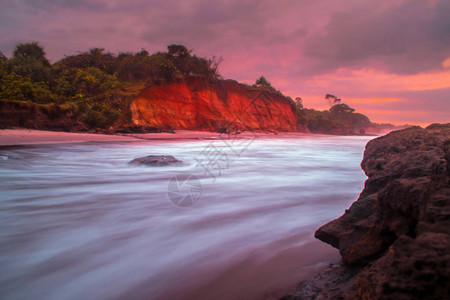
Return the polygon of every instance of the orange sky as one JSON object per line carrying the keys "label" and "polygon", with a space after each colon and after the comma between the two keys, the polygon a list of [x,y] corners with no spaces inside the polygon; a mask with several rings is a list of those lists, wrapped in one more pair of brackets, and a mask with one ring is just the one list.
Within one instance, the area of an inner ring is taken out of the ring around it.
{"label": "orange sky", "polygon": [[[446,70],[426,72],[417,74],[391,74],[371,69],[361,70],[339,70],[331,74],[312,77],[305,84],[313,88],[330,87],[330,92],[340,96],[351,94],[343,100],[349,105],[356,108],[360,112],[368,115],[373,121],[385,123],[403,124],[407,123],[426,126],[434,122],[450,122],[450,112],[449,108],[450,98],[446,100],[446,95],[450,95],[450,67]],[[305,106],[312,106],[322,109],[328,109],[327,104],[323,96],[314,94],[302,95],[301,90],[289,89],[286,93],[292,95],[301,95],[305,102]],[[425,94],[444,90],[442,106],[440,100],[433,104],[435,98],[430,100]],[[416,94],[416,99],[411,99],[408,95]]]}

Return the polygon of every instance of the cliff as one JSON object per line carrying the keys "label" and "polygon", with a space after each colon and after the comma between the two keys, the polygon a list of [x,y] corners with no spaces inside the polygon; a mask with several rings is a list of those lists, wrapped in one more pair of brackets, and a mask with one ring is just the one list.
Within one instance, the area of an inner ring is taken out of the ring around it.
{"label": "cliff", "polygon": [[183,82],[152,86],[144,91],[131,103],[130,108],[132,115],[132,120],[135,125],[159,128],[165,130],[187,129],[192,130],[206,130],[224,132],[230,132],[247,130],[260,131],[297,131],[297,118],[293,102],[279,93],[268,90],[249,87],[231,80],[219,81],[215,83],[208,83],[200,79],[191,79]]}
{"label": "cliff", "polygon": [[26,101],[0,101],[0,128],[9,128],[16,127],[36,129],[54,130],[63,131],[77,131],[86,130],[84,125],[77,119],[71,107],[64,107],[60,105],[52,104],[38,104]]}
{"label": "cliff", "polygon": [[450,124],[443,125],[435,124],[425,128],[414,127],[394,132],[371,141],[367,144],[361,166],[368,178],[364,189],[357,200],[341,217],[326,224],[316,231],[315,237],[339,249],[344,264],[339,267],[332,267],[308,281],[302,282],[295,293],[284,299],[308,299],[312,297],[363,299],[448,299],[450,294],[450,187],[449,183],[450,171]]}
{"label": "cliff", "polygon": [[169,44],[166,52],[156,52],[152,54],[145,50],[135,53],[128,52],[117,55],[107,52],[102,48],[93,48],[72,56],[66,56],[53,64],[49,63],[42,47],[36,42],[17,45],[14,53],[29,56],[26,60],[14,56],[10,58],[0,57],[0,117],[0,128],[20,127],[47,130],[84,131],[108,133],[155,132],[178,129],[222,132],[259,131],[266,132],[289,131],[347,135],[369,133],[368,129],[376,128],[367,117],[356,113],[344,103],[335,104],[329,110],[320,112],[312,109],[303,109],[302,101],[295,103],[292,99],[281,94],[262,76],[251,86],[231,80],[221,80],[222,76],[218,72],[219,61],[214,58],[204,58],[194,55],[184,45]]}
{"label": "cliff", "polygon": [[86,99],[70,100],[66,97],[55,102],[46,104],[27,101],[0,100],[0,128],[10,128],[19,127],[46,130],[81,131],[112,133],[156,132],[178,130],[198,130],[218,132],[238,133],[244,131],[267,132],[303,132],[344,135],[377,133],[376,126],[366,116],[353,112],[355,109],[347,108],[351,111],[339,111],[335,109],[328,111],[317,111],[313,109],[297,109],[294,101],[269,86],[251,86],[231,80],[209,80],[205,78],[189,76],[175,81],[153,83],[149,88],[142,82],[124,85],[107,96],[103,95]]}

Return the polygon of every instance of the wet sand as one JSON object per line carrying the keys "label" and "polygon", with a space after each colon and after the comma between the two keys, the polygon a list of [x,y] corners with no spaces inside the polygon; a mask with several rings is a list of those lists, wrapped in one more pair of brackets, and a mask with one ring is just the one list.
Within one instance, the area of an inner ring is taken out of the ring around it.
{"label": "wet sand", "polygon": [[5,129],[0,131],[0,145],[3,146],[17,145],[36,144],[41,144],[72,143],[76,142],[99,141],[134,141],[135,138],[123,136],[85,133],[75,133],[59,132],[35,130],[23,129]]}
{"label": "wet sand", "polygon": [[59,132],[24,129],[5,129],[0,131],[0,146],[24,145],[31,144],[47,144],[68,143],[91,142],[135,142],[139,140],[173,140],[222,139],[245,138],[270,138],[289,137],[304,136],[307,134],[301,133],[280,133],[276,135],[273,133],[259,133],[245,132],[241,134],[235,135],[222,134],[213,132],[180,130],[173,133],[166,133],[124,134],[116,134],[112,135],[102,134]]}

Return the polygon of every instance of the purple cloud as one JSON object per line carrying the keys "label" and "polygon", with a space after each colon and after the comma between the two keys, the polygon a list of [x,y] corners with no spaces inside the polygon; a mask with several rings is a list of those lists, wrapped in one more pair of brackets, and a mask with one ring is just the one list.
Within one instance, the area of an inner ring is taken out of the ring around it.
{"label": "purple cloud", "polygon": [[[215,0],[149,0],[122,1],[116,0],[2,0],[0,4],[0,50],[9,57],[18,42],[39,41],[47,53],[48,58],[53,62],[62,58],[64,54],[69,55],[95,47],[101,47],[116,54],[122,51],[138,51],[145,48],[151,52],[164,50],[168,44],[180,42],[200,56],[223,56],[223,62],[219,69],[225,77],[251,83],[261,75],[265,75],[276,87],[292,96],[312,95],[318,100],[325,93],[335,90],[343,98],[369,98],[373,91],[355,85],[353,77],[339,78],[341,70],[371,70],[393,74],[418,74],[444,71],[442,63],[450,54],[450,2],[446,0],[421,1],[417,0],[386,0],[372,1],[350,0],[342,1],[320,0]],[[403,84],[396,89],[379,89],[379,94],[396,97],[395,93],[406,92]],[[426,97],[441,102],[439,95],[412,92],[407,98]],[[331,85],[325,86],[315,83],[318,77],[331,80],[318,80]],[[369,81],[378,79],[366,76],[366,87],[371,85]]]}
{"label": "purple cloud", "polygon": [[434,5],[429,1],[406,1],[377,10],[378,0],[370,7],[365,4],[355,6],[343,12],[334,13],[326,27],[324,34],[310,36],[306,41],[305,56],[316,60],[316,70],[328,71],[342,67],[360,68],[366,66],[382,69],[393,73],[408,74],[440,69],[443,60],[450,55],[450,5],[449,1],[441,1]]}

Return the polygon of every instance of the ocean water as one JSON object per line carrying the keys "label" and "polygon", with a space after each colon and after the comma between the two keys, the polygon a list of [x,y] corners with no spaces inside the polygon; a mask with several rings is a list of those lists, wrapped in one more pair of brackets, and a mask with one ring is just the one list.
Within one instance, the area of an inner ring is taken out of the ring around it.
{"label": "ocean water", "polygon": [[[5,147],[0,149],[0,299],[275,299],[288,291],[300,280],[333,262],[339,262],[338,250],[313,238],[314,231],[321,225],[341,215],[360,193],[366,178],[359,166],[368,137],[315,136],[227,140],[143,141],[115,143],[86,143]],[[184,162],[180,165],[152,167],[127,164],[131,159],[148,155],[172,155]]]}

